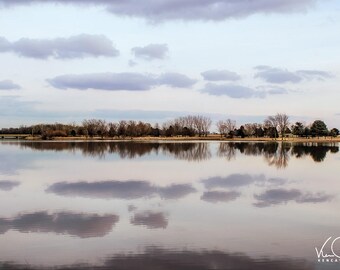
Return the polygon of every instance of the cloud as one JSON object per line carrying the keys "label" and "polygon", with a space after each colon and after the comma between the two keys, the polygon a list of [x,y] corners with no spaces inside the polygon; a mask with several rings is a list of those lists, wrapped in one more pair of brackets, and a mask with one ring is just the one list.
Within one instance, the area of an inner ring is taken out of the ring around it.
{"label": "cloud", "polygon": [[139,213],[135,214],[133,218],[131,220],[131,224],[145,226],[150,229],[156,229],[161,228],[165,229],[168,225],[168,220],[163,213],[159,212],[154,212],[146,211],[148,212]]}
{"label": "cloud", "polygon": [[98,73],[77,75],[71,74],[58,76],[52,79],[46,80],[54,87],[60,89],[72,89],[85,90],[92,89],[112,91],[119,91],[123,90],[132,91],[144,91],[149,90],[153,87],[162,85],[166,85],[172,87],[191,87],[196,81],[187,77],[187,76],[177,73],[166,73],[158,77],[151,74],[145,74],[126,72],[124,73]]}
{"label": "cloud", "polygon": [[210,81],[236,81],[241,79],[241,78],[237,73],[226,70],[210,70],[206,71],[201,73],[201,74],[204,79]]}
{"label": "cloud", "polygon": [[58,234],[66,234],[83,238],[98,237],[102,237],[111,232],[114,225],[119,221],[119,217],[115,215],[105,215],[101,216],[96,214],[89,214],[65,212],[50,214],[46,212],[35,212],[33,213],[23,214],[13,218],[14,219],[8,219],[0,218],[0,234],[4,234],[9,230],[15,230],[24,233],[48,233],[52,232]]}
{"label": "cloud", "polygon": [[237,199],[241,194],[240,192],[232,191],[228,192],[220,191],[207,191],[209,192],[204,192],[202,196],[201,195],[201,200],[213,203],[224,202],[229,202]]}
{"label": "cloud", "polygon": [[329,201],[333,199],[333,196],[322,193],[314,193],[316,194],[308,193],[303,193],[302,191],[295,189],[285,190],[287,189],[270,189],[261,194],[253,196],[258,200],[254,205],[258,207],[266,207],[281,204],[285,204],[291,201],[295,201],[297,203],[320,203]]}
{"label": "cloud", "polygon": [[129,180],[129,181],[114,181],[104,181],[91,183],[87,182],[80,182],[72,183],[62,182],[56,183],[47,188],[47,192],[63,196],[75,196],[91,198],[118,199],[132,200],[133,199],[153,197],[157,195],[164,199],[178,199],[186,196],[197,191],[190,185],[185,184],[173,185],[166,187],[161,187],[153,185],[146,181]]}
{"label": "cloud", "polygon": [[160,76],[158,80],[159,80],[159,84],[163,85],[167,85],[173,87],[182,88],[191,87],[198,81],[188,77],[185,75],[177,73],[165,73]]}
{"label": "cloud", "polygon": [[148,90],[157,83],[152,76],[135,73],[93,73],[95,74],[73,75],[64,75],[53,78],[48,80],[48,81],[53,87],[61,89],[67,89],[71,88],[73,89],[84,90],[93,89],[115,91],[120,90],[137,91],[141,91]]}
{"label": "cloud", "polygon": [[221,85],[210,83],[208,83],[202,91],[202,92],[217,96],[224,96],[222,95],[228,96],[231,98],[239,99],[244,98],[244,99],[255,98],[264,98],[267,94],[263,91],[257,91],[253,89],[246,87],[238,85],[228,84]]}
{"label": "cloud", "polygon": [[145,60],[164,59],[167,55],[169,51],[167,44],[149,44],[149,45],[142,47],[135,47],[131,50],[135,57],[145,59]]}
{"label": "cloud", "polygon": [[[20,185],[20,183],[19,182],[11,181],[0,181],[0,190],[7,191],[9,191],[16,187]],[[0,170],[1,172],[1,168],[0,166]]]}
{"label": "cloud", "polygon": [[278,95],[287,94],[290,92],[286,89],[281,87],[275,86],[267,85],[265,86],[259,86],[255,88],[258,90],[263,91],[268,94],[271,95]]}
{"label": "cloud", "polygon": [[315,70],[298,70],[296,73],[303,77],[307,79],[314,79],[323,80],[327,78],[330,78],[335,77],[330,73],[325,71]]}
{"label": "cloud", "polygon": [[137,65],[137,62],[133,61],[134,60],[129,60],[128,63],[129,67],[133,67]]}
{"label": "cloud", "polygon": [[232,18],[241,18],[257,14],[262,14],[303,12],[310,8],[317,0],[259,0],[255,1],[243,0],[190,0],[186,1],[178,0],[164,0],[160,1],[148,0],[143,1],[133,0],[118,1],[100,0],[0,0],[0,7],[9,7],[17,5],[27,5],[35,3],[57,3],[64,4],[93,5],[106,7],[107,11],[113,14],[122,16],[142,18],[155,22],[170,20],[193,20],[216,21],[221,21]]}
{"label": "cloud", "polygon": [[4,81],[0,81],[0,90],[14,90],[22,88],[17,84],[14,83],[10,80],[2,80]]}
{"label": "cloud", "polygon": [[286,69],[277,68],[266,66],[258,66],[254,68],[257,70],[257,71],[254,77],[256,78],[260,78],[270,83],[280,84],[289,83],[298,83],[304,80],[312,80],[314,79],[323,80],[327,78],[331,78],[333,76],[329,73],[324,71],[312,70],[301,70],[294,72],[289,71]]}
{"label": "cloud", "polygon": [[0,36],[0,52],[11,52],[23,57],[38,59],[46,59],[50,58],[61,59],[68,59],[103,56],[108,57],[115,57],[119,55],[119,51],[114,47],[111,40],[102,35],[98,35],[80,34],[82,35],[72,36],[68,38],[42,39],[35,39],[23,38],[15,42],[11,42]]}

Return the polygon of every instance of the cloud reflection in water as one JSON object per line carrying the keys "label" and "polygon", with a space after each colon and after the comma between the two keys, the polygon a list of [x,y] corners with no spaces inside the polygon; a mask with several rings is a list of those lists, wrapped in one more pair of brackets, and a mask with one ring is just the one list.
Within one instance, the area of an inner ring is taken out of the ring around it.
{"label": "cloud reflection in water", "polygon": [[46,192],[64,196],[74,196],[90,198],[117,199],[124,199],[129,200],[148,197],[159,196],[164,199],[179,199],[197,191],[190,184],[175,184],[165,187],[161,187],[153,185],[150,182],[134,180],[123,181],[111,180],[113,181],[87,182],[83,181],[74,183],[60,182],[54,184],[47,188]]}
{"label": "cloud reflection in water", "polygon": [[18,231],[24,233],[48,233],[65,234],[82,238],[98,237],[102,237],[111,232],[114,225],[119,221],[119,217],[116,215],[105,215],[101,216],[96,214],[87,214],[81,213],[63,212],[51,214],[43,211],[42,212],[38,212],[23,214],[17,216],[11,219],[0,218],[0,234],[3,234],[10,230]]}

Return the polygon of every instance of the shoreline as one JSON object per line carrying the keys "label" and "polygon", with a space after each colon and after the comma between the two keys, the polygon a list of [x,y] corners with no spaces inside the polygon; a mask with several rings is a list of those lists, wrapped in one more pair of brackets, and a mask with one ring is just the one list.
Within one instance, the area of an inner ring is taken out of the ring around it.
{"label": "shoreline", "polygon": [[113,137],[115,138],[103,137],[105,138],[97,137],[88,138],[84,137],[56,137],[52,139],[48,140],[42,140],[41,137],[36,137],[28,136],[26,137],[18,135],[19,138],[15,138],[15,135],[7,136],[5,134],[4,138],[0,139],[0,142],[12,141],[14,140],[18,141],[33,142],[49,142],[84,141],[94,141],[98,142],[103,141],[109,142],[107,141],[118,142],[122,141],[129,142],[133,141],[136,142],[149,142],[153,141],[172,142],[188,142],[197,141],[238,142],[278,142],[276,143],[284,142],[295,143],[293,142],[302,143],[340,143],[340,137],[303,138],[299,137],[291,137],[282,139],[280,138],[275,139],[271,138],[257,138],[253,137],[249,138],[224,138],[217,135],[212,135],[205,137],[127,137],[121,138]]}

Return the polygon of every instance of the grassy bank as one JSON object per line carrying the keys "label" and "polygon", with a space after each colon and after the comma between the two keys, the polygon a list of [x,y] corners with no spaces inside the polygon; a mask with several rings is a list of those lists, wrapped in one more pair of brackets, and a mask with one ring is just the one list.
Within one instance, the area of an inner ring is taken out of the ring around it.
{"label": "grassy bank", "polygon": [[[146,137],[113,137],[115,138],[107,137],[102,138],[100,137],[88,137],[82,136],[56,137],[51,140],[56,141],[78,141],[82,140],[89,141],[96,141],[100,140],[111,141],[144,141],[142,142],[151,141],[237,141],[252,142],[256,141],[269,142],[305,142],[340,142],[340,137],[316,137],[312,138],[298,137],[290,137],[282,139],[281,137],[276,139],[264,137],[258,138],[254,137],[242,138],[226,138],[219,135],[209,135],[205,137],[180,137],[182,136],[174,137],[154,137],[150,136]],[[34,141],[41,140],[41,137],[37,136],[37,137],[28,136],[24,138],[27,141]]]}

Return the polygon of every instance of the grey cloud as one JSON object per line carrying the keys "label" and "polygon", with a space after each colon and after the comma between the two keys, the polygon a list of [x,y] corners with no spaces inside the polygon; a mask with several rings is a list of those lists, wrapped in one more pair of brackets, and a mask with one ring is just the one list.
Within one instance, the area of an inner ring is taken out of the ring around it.
{"label": "grey cloud", "polygon": [[139,213],[135,214],[133,218],[131,220],[131,224],[137,225],[141,225],[145,226],[150,229],[156,229],[161,228],[165,229],[168,225],[168,220],[163,213],[159,212],[155,212],[147,211],[148,212]]}
{"label": "grey cloud", "polygon": [[4,81],[0,81],[0,90],[14,90],[22,88],[17,84],[16,84],[10,80],[2,80]]}
{"label": "grey cloud", "polygon": [[163,59],[167,56],[168,52],[169,52],[167,44],[149,44],[149,45],[142,47],[135,47],[131,50],[135,57],[141,58],[146,60]]}
{"label": "grey cloud", "polygon": [[141,91],[148,90],[157,83],[152,76],[135,73],[96,73],[92,74],[75,75],[73,74],[60,76],[47,80],[53,87],[61,89],[69,89],[69,88],[81,90],[95,89],[115,91],[120,90],[137,91]]}
{"label": "grey cloud", "polygon": [[209,70],[207,71],[201,73],[201,74],[204,79],[210,81],[236,81],[241,79],[240,75],[237,74],[237,73],[226,70]]}
{"label": "grey cloud", "polygon": [[259,86],[255,88],[266,93],[270,95],[278,95],[287,94],[290,92],[286,89],[281,87],[275,86],[268,85],[264,86]]}
{"label": "grey cloud", "polygon": [[285,13],[300,12],[305,11],[311,7],[317,0],[259,0],[255,1],[241,0],[189,0],[185,1],[179,0],[164,0],[160,1],[148,0],[143,1],[135,0],[116,1],[104,0],[0,0],[0,7],[20,5],[26,5],[36,3],[56,3],[86,5],[99,5],[107,8],[108,12],[116,15],[143,18],[155,22],[167,20],[197,20],[220,21],[232,18],[241,18],[257,14]]}
{"label": "grey cloud", "polygon": [[144,91],[149,90],[153,87],[161,85],[167,85],[171,87],[191,87],[196,81],[184,75],[176,73],[166,73],[157,77],[156,75],[125,72],[126,73],[99,73],[75,75],[76,74],[64,75],[58,76],[52,79],[46,80],[54,87],[60,89],[72,89],[85,90],[92,89],[112,91],[118,91],[122,90],[133,91]]}
{"label": "grey cloud", "polygon": [[33,213],[23,214],[11,219],[0,218],[0,234],[4,234],[9,230],[15,230],[24,233],[34,232],[35,233],[48,233],[52,232],[58,234],[65,234],[82,238],[98,237],[102,237],[111,232],[114,225],[119,221],[119,217],[115,215],[105,215],[101,216],[96,214],[89,214],[65,212],[50,214],[46,212],[37,212]]}
{"label": "grey cloud", "polygon": [[9,50],[10,50],[11,44],[8,40],[3,37],[0,37],[0,52],[5,52]]}
{"label": "grey cloud", "polygon": [[188,77],[185,75],[177,73],[164,73],[166,74],[162,74],[159,78],[159,83],[163,85],[167,85],[173,87],[181,88],[192,87],[197,81]]}
{"label": "grey cloud", "polygon": [[204,192],[202,196],[201,195],[201,200],[213,203],[224,202],[229,202],[237,199],[241,194],[240,192],[232,191],[228,192],[220,191],[207,191],[209,192]]}
{"label": "grey cloud", "polygon": [[329,73],[324,71],[312,70],[302,70],[294,72],[289,71],[286,69],[276,68],[268,66],[258,66],[254,68],[257,70],[257,71],[254,77],[256,78],[260,78],[270,83],[280,84],[287,83],[298,83],[304,80],[310,80],[315,79],[322,80],[333,76]]}
{"label": "grey cloud", "polygon": [[281,204],[285,204],[291,201],[295,201],[297,203],[320,203],[329,201],[333,199],[333,196],[322,193],[314,193],[316,194],[308,193],[303,193],[302,191],[295,189],[285,190],[287,189],[272,189],[264,192],[264,193],[254,196],[257,202],[253,204],[257,207],[266,207]]}
{"label": "grey cloud", "polygon": [[72,36],[68,38],[42,39],[35,39],[23,38],[15,42],[10,42],[0,36],[0,52],[12,52],[20,56],[25,57],[39,59],[46,59],[50,58],[63,59],[69,59],[89,57],[97,57],[102,56],[111,57],[115,57],[119,55],[119,51],[114,47],[111,40],[102,35],[96,35],[80,34],[82,35]]}
{"label": "grey cloud", "polygon": [[128,63],[129,67],[133,67],[137,65],[137,63],[135,61],[131,60],[129,60]]}
{"label": "grey cloud", "polygon": [[20,183],[15,181],[0,181],[0,190],[7,191],[9,191],[16,187],[20,185]]}
{"label": "grey cloud", "polygon": [[207,93],[211,95],[220,96],[224,96],[222,95],[228,96],[231,98],[239,99],[242,98],[246,99],[251,98],[264,98],[266,95],[264,91],[257,91],[248,87],[246,87],[238,85],[231,85],[233,84],[225,85],[221,85],[210,83],[208,83],[202,91],[203,93]]}
{"label": "grey cloud", "polygon": [[335,77],[330,73],[325,71],[315,70],[298,70],[296,73],[307,79],[314,79],[323,80],[327,78],[330,78]]}
{"label": "grey cloud", "polygon": [[146,181],[128,180],[130,181],[111,181],[105,181],[89,183],[90,182],[78,182],[74,183],[60,182],[52,185],[45,191],[63,196],[75,196],[91,198],[115,199],[125,199],[127,200],[152,197],[157,195],[164,199],[178,199],[197,191],[190,185],[171,185],[167,187],[161,187],[153,185]]}

